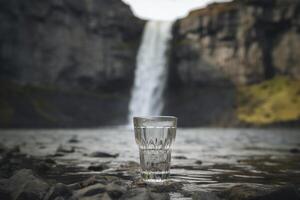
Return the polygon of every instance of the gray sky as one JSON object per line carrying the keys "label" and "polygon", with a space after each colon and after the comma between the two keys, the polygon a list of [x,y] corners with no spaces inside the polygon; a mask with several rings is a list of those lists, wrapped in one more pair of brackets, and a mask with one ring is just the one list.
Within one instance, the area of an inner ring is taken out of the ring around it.
{"label": "gray sky", "polygon": [[215,2],[219,2],[230,1],[228,0],[122,0],[126,3],[130,5],[134,13],[139,17],[144,19],[161,20],[170,20],[178,18],[187,15],[189,11],[194,9],[203,7],[210,3]]}

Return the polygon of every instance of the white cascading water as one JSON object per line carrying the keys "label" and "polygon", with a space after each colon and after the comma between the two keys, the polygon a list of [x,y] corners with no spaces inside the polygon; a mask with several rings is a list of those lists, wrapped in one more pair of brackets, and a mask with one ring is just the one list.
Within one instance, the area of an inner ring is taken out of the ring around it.
{"label": "white cascading water", "polygon": [[129,122],[132,123],[132,116],[159,116],[163,108],[163,91],[164,91],[167,78],[167,60],[166,51],[168,47],[169,40],[171,39],[171,28],[173,23],[170,21],[148,21],[145,27],[143,35],[142,42],[139,49],[136,62],[137,64],[135,74],[134,86],[132,92],[132,94],[129,106]]}

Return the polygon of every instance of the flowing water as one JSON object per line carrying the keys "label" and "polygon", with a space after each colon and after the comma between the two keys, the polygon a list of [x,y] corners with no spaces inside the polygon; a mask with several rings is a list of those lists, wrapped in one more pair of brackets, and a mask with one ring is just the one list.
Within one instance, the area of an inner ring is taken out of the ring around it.
{"label": "flowing water", "polygon": [[[226,188],[242,183],[253,184],[258,186],[265,185],[279,185],[291,183],[300,187],[300,154],[298,153],[300,148],[300,137],[299,130],[279,129],[177,129],[176,139],[172,147],[171,179],[183,183],[185,191],[210,190],[217,190]],[[75,151],[56,158],[59,162],[73,167],[78,166],[82,167],[67,173],[55,175],[55,178],[67,183],[72,183],[72,180],[78,180],[78,177],[86,178],[95,173],[106,175],[120,176],[130,181],[140,175],[135,171],[130,173],[130,169],[119,168],[129,162],[139,163],[139,150],[136,144],[133,130],[112,127],[103,129],[49,130],[1,130],[0,139],[1,143],[9,146],[19,145],[22,152],[32,155],[39,156],[53,155],[59,146],[70,147],[74,147]],[[109,162],[110,168],[100,172],[86,171],[87,167],[93,163],[102,163]],[[87,156],[94,151],[100,151],[114,154],[118,153],[120,155],[115,158],[95,158]],[[69,143],[70,139],[76,137],[78,143]]]}
{"label": "flowing water", "polygon": [[163,107],[163,100],[162,96],[167,78],[167,60],[166,53],[168,46],[168,42],[171,37],[171,28],[173,23],[168,21],[150,21],[146,24],[142,40],[137,57],[137,64],[135,74],[134,86],[132,92],[132,94],[129,106],[129,123],[131,123],[133,116],[159,116]]}

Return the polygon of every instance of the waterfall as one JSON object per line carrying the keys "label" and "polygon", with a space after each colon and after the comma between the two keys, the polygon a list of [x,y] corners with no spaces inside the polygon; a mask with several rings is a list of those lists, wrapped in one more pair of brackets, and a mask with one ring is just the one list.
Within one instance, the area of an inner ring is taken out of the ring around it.
{"label": "waterfall", "polygon": [[155,116],[160,115],[163,108],[163,93],[165,86],[167,78],[167,60],[166,51],[168,47],[168,43],[171,38],[171,28],[173,23],[168,21],[148,21],[145,27],[141,44],[137,55],[134,85],[130,102],[129,107],[129,122],[132,123],[132,116]]}

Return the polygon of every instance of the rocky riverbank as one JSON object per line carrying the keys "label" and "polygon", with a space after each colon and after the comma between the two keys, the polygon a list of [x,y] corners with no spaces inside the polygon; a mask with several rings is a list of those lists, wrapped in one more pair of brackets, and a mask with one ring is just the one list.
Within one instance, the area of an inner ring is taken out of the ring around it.
{"label": "rocky riverbank", "polygon": [[[174,148],[172,160],[172,173],[171,180],[162,185],[147,185],[142,182],[139,176],[139,165],[136,157],[137,151],[131,143],[134,139],[132,132],[121,129],[112,129],[78,130],[52,130],[2,131],[0,138],[3,143],[0,147],[0,200],[80,200],[91,199],[111,200],[115,199],[130,200],[172,199],[183,200],[258,200],[284,199],[295,200],[300,200],[299,163],[299,146],[296,142],[299,137],[296,132],[285,130],[281,133],[274,131],[254,130],[226,130],[225,136],[220,139],[218,131],[211,129],[203,129],[179,130]],[[256,143],[250,147],[251,141],[259,140],[262,146]],[[203,144],[196,138],[203,135]],[[219,151],[228,152],[222,157]],[[276,140],[285,141],[277,144]],[[200,145],[203,151],[198,151]],[[272,142],[267,138],[273,137]]]}

